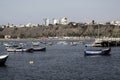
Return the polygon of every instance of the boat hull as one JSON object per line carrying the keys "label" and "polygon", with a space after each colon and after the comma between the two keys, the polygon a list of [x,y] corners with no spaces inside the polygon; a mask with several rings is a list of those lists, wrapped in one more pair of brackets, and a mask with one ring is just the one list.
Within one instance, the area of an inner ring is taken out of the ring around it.
{"label": "boat hull", "polygon": [[31,48],[26,50],[26,52],[30,52],[39,51],[46,51],[46,47],[40,48],[42,47],[38,48],[40,47],[36,48]]}
{"label": "boat hull", "polygon": [[111,48],[109,48],[101,50],[103,51],[103,53],[107,55],[108,54],[110,54],[111,50]]}
{"label": "boat hull", "polygon": [[85,53],[84,51],[85,55],[103,55],[105,54],[101,51],[85,51]]}
{"label": "boat hull", "polygon": [[5,64],[6,61],[8,57],[8,55],[3,55],[1,56],[0,57],[0,66]]}
{"label": "boat hull", "polygon": [[28,49],[14,49],[8,48],[7,51],[10,52],[24,52]]}
{"label": "boat hull", "polygon": [[96,50],[88,50],[84,51],[85,55],[110,55],[111,48],[106,48],[108,49]]}
{"label": "boat hull", "polygon": [[33,51],[46,51],[46,47],[42,48],[33,48]]}

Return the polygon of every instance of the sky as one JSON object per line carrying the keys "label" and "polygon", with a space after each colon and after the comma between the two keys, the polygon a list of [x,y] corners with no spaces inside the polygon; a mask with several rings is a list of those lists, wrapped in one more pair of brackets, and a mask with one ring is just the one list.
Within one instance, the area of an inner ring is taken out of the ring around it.
{"label": "sky", "polygon": [[97,22],[106,22],[116,20],[120,20],[120,9],[119,3],[120,5],[120,0],[0,0],[0,24],[6,24],[10,23],[11,24],[24,24],[31,23],[38,24],[42,24],[44,18],[54,19],[52,18],[61,19],[62,17],[66,17],[70,20],[68,21],[81,22],[92,22],[90,21],[95,20]]}

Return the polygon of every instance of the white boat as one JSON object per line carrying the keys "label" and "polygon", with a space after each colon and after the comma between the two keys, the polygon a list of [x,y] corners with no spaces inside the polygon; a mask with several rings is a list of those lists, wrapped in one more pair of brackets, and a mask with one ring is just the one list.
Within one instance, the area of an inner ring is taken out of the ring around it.
{"label": "white boat", "polygon": [[0,65],[4,65],[8,57],[8,55],[1,55],[0,58]]}
{"label": "white boat", "polygon": [[62,45],[66,45],[69,44],[65,41],[60,41],[56,43]]}
{"label": "white boat", "polygon": [[2,44],[6,47],[11,47],[12,45],[8,43],[4,43]]}
{"label": "white boat", "polygon": [[94,47],[101,47],[102,46],[101,41],[102,40],[97,39],[99,40],[96,39],[93,43],[84,45],[87,47],[91,46]]}
{"label": "white boat", "polygon": [[24,52],[28,50],[24,48],[23,48],[7,48],[5,49],[9,52]]}
{"label": "white boat", "polygon": [[32,42],[32,45],[35,46],[39,46],[40,44],[40,42]]}

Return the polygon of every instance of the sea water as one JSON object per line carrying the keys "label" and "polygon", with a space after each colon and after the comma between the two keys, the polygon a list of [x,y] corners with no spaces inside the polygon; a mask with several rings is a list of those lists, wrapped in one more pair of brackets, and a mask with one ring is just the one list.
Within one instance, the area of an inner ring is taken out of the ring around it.
{"label": "sea water", "polygon": [[[83,44],[79,44],[75,46],[73,46],[69,44],[57,44],[57,40],[55,44],[46,47],[46,51],[44,52],[35,52],[31,53],[23,52],[11,52],[10,51],[9,56],[5,64],[5,66],[0,66],[0,80],[120,80],[120,48],[118,47],[112,47],[111,54],[110,56],[84,56],[84,51],[86,48]],[[4,54],[8,53],[5,49],[4,45],[1,44],[0,47],[0,54]],[[12,40],[12,42],[21,43],[19,42],[25,43],[27,44],[31,42],[29,39],[29,41],[25,40],[16,41]],[[6,41],[2,40],[1,42],[2,43]],[[10,42],[11,41],[7,41],[5,42]]]}

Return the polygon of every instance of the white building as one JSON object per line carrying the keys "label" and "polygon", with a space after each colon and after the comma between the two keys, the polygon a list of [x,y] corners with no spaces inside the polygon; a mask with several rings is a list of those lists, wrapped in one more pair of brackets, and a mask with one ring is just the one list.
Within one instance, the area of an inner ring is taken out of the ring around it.
{"label": "white building", "polygon": [[25,26],[28,27],[32,27],[32,25],[33,24],[29,23]]}
{"label": "white building", "polygon": [[10,39],[12,37],[9,35],[5,35],[4,38],[6,39]]}
{"label": "white building", "polygon": [[60,20],[61,24],[66,25],[68,24],[68,19],[65,17],[64,17]]}
{"label": "white building", "polygon": [[46,18],[44,19],[42,20],[44,20],[44,24],[45,26],[49,26],[50,20]]}
{"label": "white building", "polygon": [[53,19],[53,23],[54,25],[59,24],[59,20],[54,18]]}
{"label": "white building", "polygon": [[17,27],[21,27],[19,28],[24,27],[26,26],[21,24]]}
{"label": "white building", "polygon": [[120,25],[120,21],[111,21],[110,24],[116,25]]}

